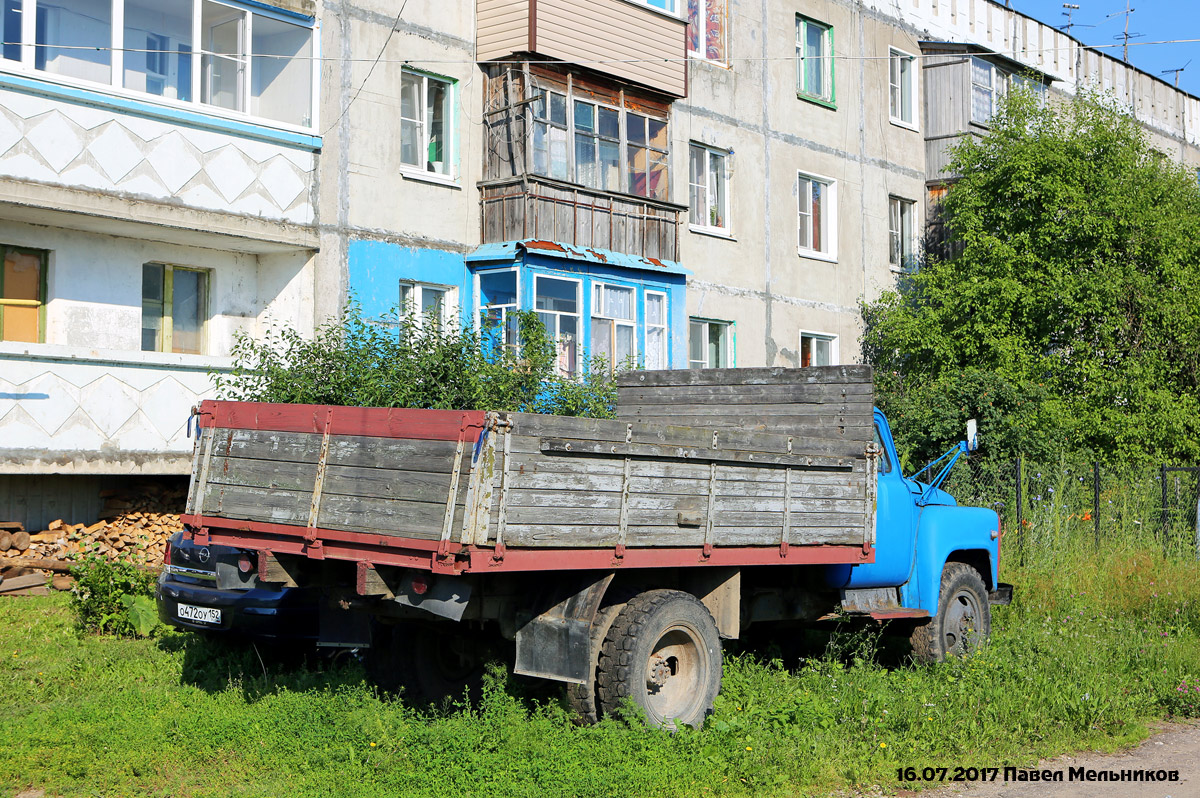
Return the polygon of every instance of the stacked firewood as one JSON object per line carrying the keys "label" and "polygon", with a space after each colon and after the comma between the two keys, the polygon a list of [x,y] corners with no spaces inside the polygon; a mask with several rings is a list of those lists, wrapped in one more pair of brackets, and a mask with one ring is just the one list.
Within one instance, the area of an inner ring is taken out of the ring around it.
{"label": "stacked firewood", "polygon": [[155,482],[145,482],[124,489],[101,492],[105,504],[99,520],[89,524],[54,520],[42,531],[31,533],[25,531],[20,524],[0,523],[0,569],[7,565],[62,573],[73,562],[90,555],[157,568],[162,565],[167,540],[183,528],[179,516],[186,501],[186,486],[171,487]]}

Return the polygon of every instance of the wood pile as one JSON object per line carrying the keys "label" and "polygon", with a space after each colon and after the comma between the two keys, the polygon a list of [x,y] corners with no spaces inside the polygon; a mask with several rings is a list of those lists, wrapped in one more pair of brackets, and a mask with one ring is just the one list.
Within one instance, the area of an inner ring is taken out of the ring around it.
{"label": "wood pile", "polygon": [[40,571],[44,583],[48,574],[59,572],[52,580],[55,589],[69,589],[71,579],[60,575],[72,562],[89,555],[132,562],[157,569],[162,565],[167,540],[183,528],[179,515],[186,503],[187,487],[168,487],[152,481],[123,489],[103,491],[100,495],[106,501],[99,520],[89,524],[55,520],[44,530],[29,534],[20,523],[0,522],[0,579],[0,595],[24,594],[28,591],[45,591],[39,586],[23,584]]}

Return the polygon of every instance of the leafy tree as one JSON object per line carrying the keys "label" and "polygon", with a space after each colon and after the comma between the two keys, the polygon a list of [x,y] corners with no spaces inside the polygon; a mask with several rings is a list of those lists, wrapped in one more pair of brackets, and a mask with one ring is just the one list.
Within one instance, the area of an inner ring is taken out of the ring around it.
{"label": "leafy tree", "polygon": [[983,138],[968,137],[954,149],[949,171],[962,176],[951,183],[944,204],[945,221],[955,240],[953,256],[930,262],[876,302],[865,306],[864,358],[877,368],[879,396],[912,460],[924,459],[957,435],[965,418],[977,416],[994,456],[1080,454],[1115,463],[1165,459],[1195,461],[1200,455],[1200,194],[1194,174],[1153,148],[1143,128],[1108,96],[1084,92],[1072,100],[1041,105],[1028,92],[1013,91]]}
{"label": "leafy tree", "polygon": [[228,374],[213,374],[219,397],[244,401],[378,407],[503,410],[611,418],[616,399],[615,381],[603,358],[592,358],[579,382],[556,375],[557,347],[534,312],[516,314],[520,349],[500,345],[498,331],[445,326],[414,314],[395,316],[384,324],[364,319],[359,305],[350,302],[340,321],[324,324],[310,340],[288,325],[273,325],[260,339],[238,334],[233,350],[234,369]]}

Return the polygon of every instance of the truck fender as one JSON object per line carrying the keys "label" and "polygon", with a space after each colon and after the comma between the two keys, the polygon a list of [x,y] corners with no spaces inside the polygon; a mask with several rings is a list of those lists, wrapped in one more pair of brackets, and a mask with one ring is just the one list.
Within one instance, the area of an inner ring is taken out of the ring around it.
{"label": "truck fender", "polygon": [[999,518],[994,511],[984,508],[949,506],[929,506],[922,509],[917,534],[916,553],[913,570],[907,583],[901,586],[901,603],[906,607],[926,610],[932,616],[936,616],[941,589],[942,570],[947,562],[954,561],[966,563],[978,570],[987,589],[994,590],[998,584],[997,561],[998,548],[996,535],[999,531]]}
{"label": "truck fender", "polygon": [[535,590],[528,603],[516,611],[516,652],[514,673],[578,684],[585,684],[592,668],[590,639],[591,627],[602,600],[614,576],[613,572],[599,574],[584,572],[548,580],[541,589]]}

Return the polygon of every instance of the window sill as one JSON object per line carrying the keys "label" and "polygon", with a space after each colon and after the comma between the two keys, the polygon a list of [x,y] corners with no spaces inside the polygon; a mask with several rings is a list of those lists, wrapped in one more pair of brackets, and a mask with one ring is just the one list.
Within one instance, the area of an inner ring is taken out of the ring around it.
{"label": "window sill", "polygon": [[60,362],[88,363],[129,367],[170,368],[192,371],[227,371],[234,365],[231,357],[155,352],[136,350],[117,350],[38,343],[0,342],[0,360],[25,360]]}
{"label": "window sill", "polygon": [[905,122],[902,120],[894,117],[890,117],[889,120],[892,125],[897,127],[916,132],[920,132],[919,128],[916,124]]}
{"label": "window sill", "polygon": [[457,179],[431,172],[423,171],[412,168],[401,168],[400,173],[403,178],[407,180],[412,180],[446,187],[461,190],[461,186]]}
{"label": "window sill", "polygon": [[730,241],[737,241],[737,239],[726,229],[700,226],[696,225],[689,225],[689,232]]}
{"label": "window sill", "polygon": [[686,22],[678,12],[673,12],[652,6],[638,0],[624,0],[622,1],[665,18],[679,22]]}
{"label": "window sill", "polygon": [[798,249],[798,255],[803,258],[833,263],[837,263],[837,257],[836,253],[826,253],[805,249]]}
{"label": "window sill", "polygon": [[796,95],[798,99],[836,111],[837,107],[836,102],[833,100],[804,93],[798,91]]}
{"label": "window sill", "polygon": [[688,57],[689,61],[703,63],[707,64],[716,68],[727,70],[732,69],[732,65],[725,61],[717,59],[711,59],[699,53],[688,51]]}

